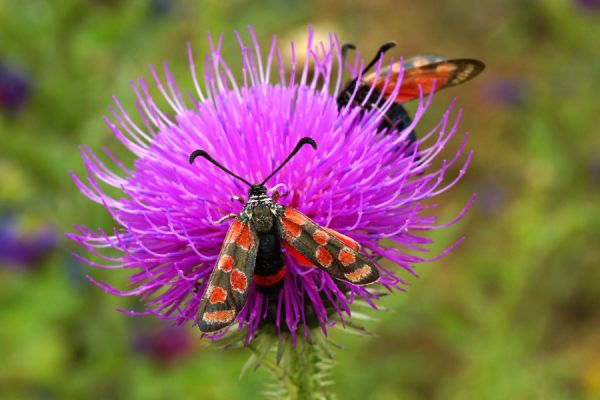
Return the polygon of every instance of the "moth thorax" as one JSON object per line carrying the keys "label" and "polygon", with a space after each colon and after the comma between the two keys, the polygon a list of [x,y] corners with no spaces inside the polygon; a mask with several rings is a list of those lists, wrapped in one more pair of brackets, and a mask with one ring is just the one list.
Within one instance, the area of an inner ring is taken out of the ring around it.
{"label": "moth thorax", "polygon": [[267,204],[259,204],[252,208],[252,218],[254,222],[254,226],[257,232],[266,233],[272,231],[274,224],[273,215],[271,211],[271,207]]}

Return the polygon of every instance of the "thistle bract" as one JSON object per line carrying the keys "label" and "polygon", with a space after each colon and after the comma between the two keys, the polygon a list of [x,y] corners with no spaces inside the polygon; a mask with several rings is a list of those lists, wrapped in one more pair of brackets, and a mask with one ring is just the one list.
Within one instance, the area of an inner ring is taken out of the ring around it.
{"label": "thistle bract", "polygon": [[[108,151],[104,162],[87,146],[80,148],[88,174],[86,180],[73,176],[79,189],[88,198],[106,207],[119,226],[112,233],[80,227],[70,236],[95,256],[85,262],[95,267],[130,270],[130,290],[120,290],[90,277],[96,285],[115,295],[141,297],[148,313],[179,322],[196,321],[198,308],[228,228],[228,224],[215,224],[222,216],[242,211],[242,204],[231,200],[231,196],[247,196],[247,186],[210,164],[187,163],[191,151],[202,148],[248,182],[260,182],[281,162],[299,139],[308,135],[318,143],[318,152],[300,152],[269,181],[268,188],[290,193],[278,202],[297,209],[322,226],[330,228],[359,242],[364,253],[380,268],[379,286],[387,290],[402,289],[405,284],[388,266],[394,264],[412,273],[415,263],[428,261],[411,253],[424,252],[431,239],[420,236],[419,232],[438,228],[435,216],[422,214],[436,207],[429,200],[453,185],[463,175],[471,155],[466,156],[458,173],[446,180],[447,170],[461,159],[465,141],[454,156],[434,171],[430,164],[454,134],[457,120],[451,123],[449,109],[435,129],[417,140],[418,150],[407,151],[406,140],[425,111],[431,98],[421,98],[412,125],[400,132],[377,130],[391,102],[365,111],[352,102],[338,110],[336,100],[345,75],[358,76],[364,63],[359,54],[352,64],[342,62],[339,42],[333,34],[326,43],[315,43],[310,30],[305,60],[298,63],[292,43],[290,65],[286,65],[274,38],[265,58],[252,31],[250,46],[235,34],[241,48],[243,67],[239,82],[220,55],[222,36],[216,46],[209,37],[211,48],[200,74],[189,49],[189,61],[196,92],[190,97],[179,89],[166,64],[163,75],[151,68],[155,84],[173,110],[159,110],[144,79],[133,84],[139,116],[137,123],[117,100],[105,122],[117,138],[138,158],[130,169]],[[244,309],[237,315],[237,329],[246,329],[246,340],[251,340],[261,328],[269,326],[280,334],[309,335],[311,327],[320,327],[326,334],[327,328],[351,315],[350,304],[360,298],[375,308],[378,295],[368,286],[362,287],[336,281],[324,271],[299,265],[291,255],[285,252],[286,273],[281,291],[269,297],[251,287]],[[105,184],[121,190],[123,195],[113,198],[106,193]],[[382,60],[375,67],[382,70]],[[106,263],[96,262],[98,256]]]}

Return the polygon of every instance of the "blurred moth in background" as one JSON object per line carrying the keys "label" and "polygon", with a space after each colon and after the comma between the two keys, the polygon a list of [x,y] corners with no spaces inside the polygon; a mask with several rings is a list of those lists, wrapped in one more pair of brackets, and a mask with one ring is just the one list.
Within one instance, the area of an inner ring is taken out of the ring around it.
{"label": "blurred moth in background", "polygon": [[294,257],[299,264],[308,267],[316,266],[337,280],[356,285],[364,285],[376,282],[380,276],[376,265],[359,252],[360,247],[357,242],[331,229],[322,227],[297,210],[276,203],[281,194],[277,191],[270,197],[264,184],[272,177],[307,143],[316,149],[318,144],[312,139],[304,136],[297,144],[287,158],[260,183],[254,185],[230,171],[215,160],[205,150],[195,150],[188,159],[192,164],[197,157],[203,157],[230,175],[250,186],[247,202],[239,197],[233,198],[242,202],[244,206],[241,213],[225,215],[218,223],[230,218],[235,218],[228,231],[214,269],[211,274],[199,308],[198,324],[202,332],[213,332],[229,326],[245,305],[251,282],[255,284],[257,289],[266,295],[277,294],[282,287],[286,271],[281,244]]}
{"label": "blurred moth in background", "polygon": [[[407,111],[401,104],[430,94],[434,91],[461,84],[473,78],[483,71],[485,65],[482,61],[475,59],[449,59],[435,55],[419,55],[408,59],[403,62],[397,62],[387,67],[382,67],[384,54],[397,45],[393,42],[388,42],[381,46],[376,55],[367,66],[363,68],[357,76],[345,85],[337,98],[338,109],[351,105],[356,105],[367,111],[373,108],[384,109],[386,102],[392,102],[379,126],[379,130],[387,130],[394,129],[400,132],[410,126],[412,121]],[[342,58],[344,63],[348,50],[356,48],[353,44],[347,43],[342,46]],[[407,138],[409,145],[416,140],[416,133],[411,131]],[[365,74],[377,64],[376,71],[366,75]]]}

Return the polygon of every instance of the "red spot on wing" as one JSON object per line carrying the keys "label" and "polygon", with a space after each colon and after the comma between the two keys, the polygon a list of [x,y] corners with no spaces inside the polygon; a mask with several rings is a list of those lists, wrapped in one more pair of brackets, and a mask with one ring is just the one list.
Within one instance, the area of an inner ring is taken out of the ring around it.
{"label": "red spot on wing", "polygon": [[247,285],[247,279],[246,274],[241,271],[238,269],[234,269],[232,272],[230,279],[230,282],[233,289],[234,290],[240,293],[244,293],[246,289]]}
{"label": "red spot on wing", "polygon": [[330,267],[331,264],[333,260],[333,256],[331,254],[325,247],[319,246],[315,252],[315,256],[317,260],[322,267],[326,268]]}
{"label": "red spot on wing", "polygon": [[353,250],[347,247],[343,247],[340,251],[338,255],[338,259],[344,266],[348,266],[355,263],[356,262],[356,258],[355,254]]}
{"label": "red spot on wing", "polygon": [[219,260],[217,268],[225,272],[229,272],[232,270],[234,263],[234,258],[228,255],[222,255]]}
{"label": "red spot on wing", "polygon": [[308,221],[307,217],[293,208],[287,207],[284,213],[285,219],[287,219],[296,224],[301,226],[307,223]]}
{"label": "red spot on wing", "polygon": [[298,237],[300,237],[302,230],[301,226],[297,225],[297,224],[286,219],[281,220],[285,236],[291,241],[295,241]]}
{"label": "red spot on wing", "polygon": [[210,303],[213,304],[220,303],[224,303],[227,297],[227,291],[224,289],[220,287],[213,287],[210,293],[209,300]]}
{"label": "red spot on wing", "polygon": [[231,225],[231,226],[224,241],[225,244],[232,243],[235,241],[239,234],[242,228],[243,224],[240,220],[236,219]]}
{"label": "red spot on wing", "polygon": [[324,246],[327,244],[330,238],[330,235],[328,234],[323,230],[318,230],[314,232],[313,237],[313,238],[319,245]]}
{"label": "red spot on wing", "polygon": [[334,236],[348,246],[353,249],[359,252],[360,248],[360,247],[359,243],[355,241],[351,238],[333,230],[328,228],[324,228],[325,230]]}
{"label": "red spot on wing", "polygon": [[235,310],[221,310],[219,311],[209,312],[205,312],[202,317],[203,320],[208,323],[227,323],[233,320],[235,316]]}
{"label": "red spot on wing", "polygon": [[276,284],[281,281],[284,277],[286,273],[286,269],[284,265],[276,274],[266,276],[255,274],[253,276],[253,282],[258,285],[263,286],[271,286]]}
{"label": "red spot on wing", "polygon": [[238,246],[247,251],[254,246],[255,240],[254,235],[248,223],[244,225],[236,242]]}
{"label": "red spot on wing", "polygon": [[297,250],[289,244],[286,241],[282,242],[284,247],[289,254],[297,261],[299,265],[306,267],[314,267],[313,263],[305,257]]}
{"label": "red spot on wing", "polygon": [[363,267],[359,268],[352,272],[344,274],[349,281],[352,282],[360,282],[365,278],[371,274],[372,268],[372,267],[364,263]]}

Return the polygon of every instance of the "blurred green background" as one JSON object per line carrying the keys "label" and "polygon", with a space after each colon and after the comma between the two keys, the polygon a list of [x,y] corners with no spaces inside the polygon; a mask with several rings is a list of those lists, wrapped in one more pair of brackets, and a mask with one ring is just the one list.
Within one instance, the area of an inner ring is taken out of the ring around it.
{"label": "blurred green background", "polygon": [[451,228],[432,234],[437,252],[464,234],[468,240],[444,260],[418,266],[420,279],[404,276],[412,283],[407,293],[390,296],[382,302],[395,312],[370,314],[378,319],[367,326],[378,335],[368,339],[336,332],[333,337],[347,348],[338,352],[334,391],[344,399],[600,399],[600,127],[600,0],[497,1],[301,0],[242,1],[92,0],[30,1],[0,0],[0,399],[207,399],[258,398],[269,376],[264,369],[237,378],[248,353],[242,350],[224,352],[205,345],[194,328],[174,328],[152,317],[127,317],[114,310],[140,308],[137,299],[112,297],[85,281],[85,273],[121,285],[126,281],[122,273],[90,270],[69,256],[80,249],[63,236],[75,224],[109,227],[114,225],[103,208],[80,196],[67,171],[85,172],[76,145],[88,144],[98,151],[104,145],[128,161],[132,160],[101,121],[114,94],[132,111],[134,99],[128,82],[140,76],[150,77],[147,65],[168,61],[182,87],[191,89],[185,44],[191,41],[198,59],[208,49],[204,33],[225,33],[224,55],[233,68],[239,65],[239,51],[232,33],[251,23],[264,44],[276,33],[284,49],[290,40],[302,41],[309,23],[319,32],[334,31],[370,55],[385,41],[394,40],[400,45],[391,52],[394,56],[428,53],[484,59],[488,69],[474,81],[438,94],[418,133],[432,127],[454,96],[465,110],[460,129],[471,132],[469,145],[477,153],[464,180],[441,198],[443,222],[452,219],[474,191],[479,197],[467,217]]}

